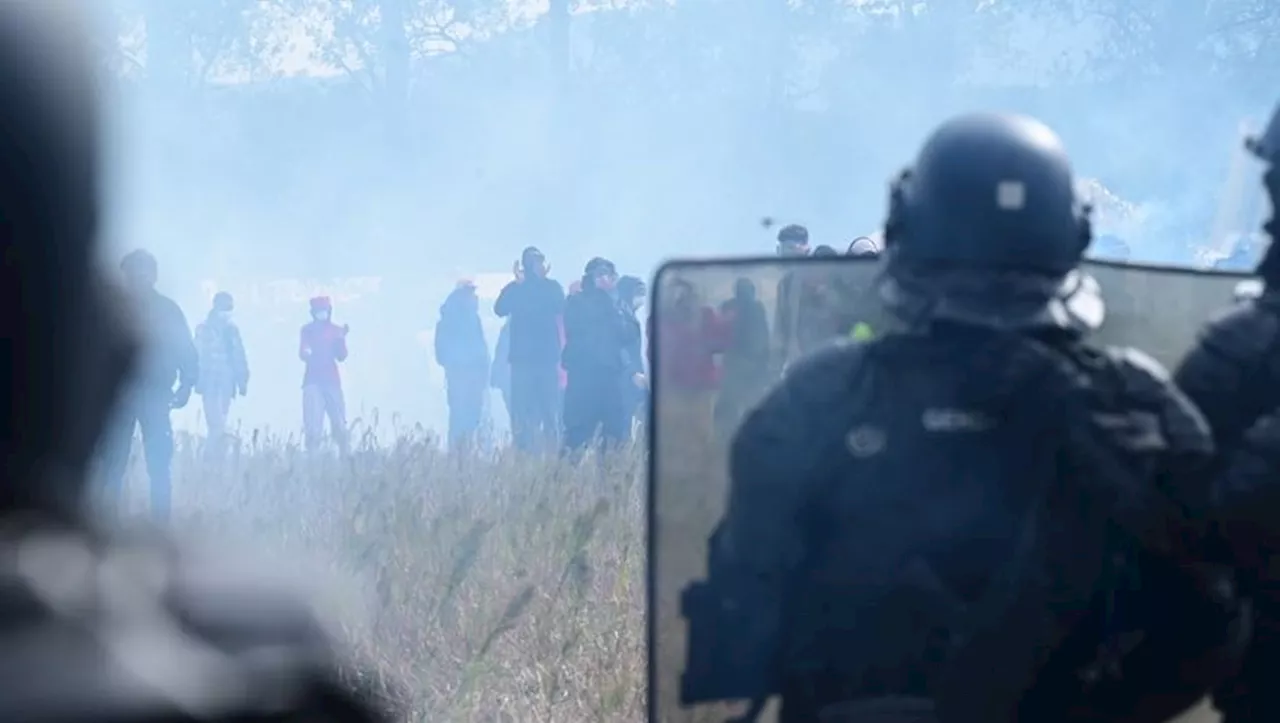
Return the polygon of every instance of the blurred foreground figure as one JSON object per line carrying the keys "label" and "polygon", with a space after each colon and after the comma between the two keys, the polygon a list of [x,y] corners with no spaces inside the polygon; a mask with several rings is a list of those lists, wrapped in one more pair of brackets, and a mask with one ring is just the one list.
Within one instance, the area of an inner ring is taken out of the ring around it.
{"label": "blurred foreground figure", "polygon": [[629,440],[633,418],[630,405],[634,398],[625,385],[632,382],[635,372],[630,356],[638,351],[641,335],[634,309],[624,309],[617,299],[618,274],[613,263],[602,258],[594,258],[585,266],[581,292],[570,297],[564,313],[565,343],[563,357],[567,380],[564,403],[564,447],[566,451],[581,451],[597,440],[608,446],[616,446]]}
{"label": "blurred foreground figure", "polygon": [[437,363],[445,370],[447,399],[449,410],[449,442],[451,448],[462,449],[474,443],[481,429],[490,373],[489,351],[479,314],[479,301],[474,283],[465,280],[447,297],[440,309],[440,317],[435,331],[434,346]]}
{"label": "blurred foreground figure", "polygon": [[[840,295],[834,266],[815,266],[810,268],[786,272],[778,284],[774,328],[774,369],[778,373],[793,360],[817,350],[841,336],[845,304]],[[779,233],[779,255],[785,258],[808,256],[833,259],[841,255],[833,248],[826,245],[819,246],[810,253],[808,245],[808,232],[801,226],[788,226]]]}
{"label": "blurred foreground figure", "polygon": [[[1280,720],[1280,691],[1274,683],[1280,667],[1280,572],[1273,562],[1280,553],[1280,477],[1276,472],[1280,451],[1280,250],[1274,240],[1280,235],[1280,108],[1265,135],[1248,145],[1266,164],[1264,184],[1271,201],[1272,215],[1263,228],[1271,242],[1256,267],[1262,289],[1238,290],[1238,304],[1208,326],[1176,372],[1176,382],[1203,411],[1213,431],[1226,478],[1219,494],[1221,524],[1244,572],[1240,586],[1253,597],[1258,616],[1255,639],[1240,675],[1220,691],[1215,701],[1225,723],[1257,723]],[[1246,266],[1236,270],[1256,270]]]}
{"label": "blurred foreground figure", "polygon": [[0,721],[43,723],[147,723],[163,721],[378,721],[372,706],[337,683],[339,656],[303,601],[267,578],[240,576],[237,566],[192,556],[156,533],[125,537],[105,529],[87,511],[87,466],[142,343],[127,320],[128,304],[95,266],[98,207],[97,113],[91,67],[73,4],[59,0],[8,0],[0,4],[0,210],[4,264],[0,264],[5,343],[0,348],[11,399],[0,419],[0,439],[6,464],[0,492],[0,631]]}
{"label": "blurred foreground figure", "polygon": [[565,305],[565,293],[560,284],[548,277],[550,267],[541,251],[534,247],[527,247],[513,267],[514,280],[504,287],[494,305],[496,316],[510,321],[509,359],[511,374],[511,420],[514,444],[522,451],[546,450],[558,441],[560,401],[561,316]]}
{"label": "blurred foreground figure", "polygon": [[[1069,159],[1054,132],[1034,119],[1004,115],[971,115],[948,121],[927,140],[915,163],[892,186],[879,291],[903,328],[859,344],[833,346],[802,359],[748,416],[732,443],[727,511],[709,543],[707,580],[688,589],[683,603],[690,635],[681,702],[753,698],[782,697],[781,721],[935,721],[961,723],[1076,721],[1164,721],[1195,704],[1222,674],[1218,654],[1239,641],[1229,573],[1207,565],[1205,517],[1212,441],[1200,416],[1153,360],[1133,349],[1098,349],[1085,340],[1104,318],[1097,285],[1077,268],[1090,238],[1088,210],[1077,201]],[[1140,574],[1140,586],[1120,582]]]}
{"label": "blurred foreground figure", "polygon": [[347,336],[350,328],[346,325],[338,326],[332,320],[332,301],[324,296],[310,299],[311,322],[301,327],[299,357],[305,364],[303,383],[303,423],[306,448],[313,451],[319,449],[324,437],[324,421],[328,417],[330,434],[342,454],[350,452],[345,402],[338,365],[348,358]]}
{"label": "blurred foreground figure", "polygon": [[146,251],[138,250],[125,256],[121,263],[125,283],[145,334],[142,362],[119,413],[119,419],[108,440],[104,462],[110,498],[123,507],[124,482],[135,428],[141,428],[143,449],[150,486],[150,511],[155,520],[168,520],[171,508],[171,468],[174,451],[171,410],[185,408],[199,375],[198,354],[185,316],[175,301],[157,292],[158,266],[155,258]]}
{"label": "blurred foreground figure", "polygon": [[211,458],[219,458],[225,450],[227,418],[232,400],[237,396],[246,396],[249,377],[247,357],[240,330],[232,320],[234,299],[228,292],[217,292],[212,301],[212,307],[205,321],[198,325],[195,332],[195,342],[199,357],[199,380],[195,387],[196,394],[200,394],[207,427],[207,444]]}

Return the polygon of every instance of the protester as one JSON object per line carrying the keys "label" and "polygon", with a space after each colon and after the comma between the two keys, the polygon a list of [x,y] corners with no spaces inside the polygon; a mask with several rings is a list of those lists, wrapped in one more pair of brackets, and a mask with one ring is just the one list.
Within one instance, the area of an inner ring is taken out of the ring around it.
{"label": "protester", "polygon": [[508,321],[501,327],[493,355],[490,374],[490,387],[499,391],[510,425],[512,417],[511,388],[511,368],[509,358],[510,325]]}
{"label": "protester", "polygon": [[777,252],[779,256],[788,257],[809,256],[809,233],[806,227],[796,224],[792,224],[782,228],[777,235]]}
{"label": "protester", "polygon": [[199,359],[186,317],[175,302],[157,291],[158,265],[154,256],[142,249],[125,255],[120,265],[126,285],[141,321],[146,340],[142,364],[133,380],[132,389],[118,410],[118,423],[106,441],[104,465],[109,497],[118,501],[122,493],[135,427],[140,427],[145,461],[150,484],[151,515],[157,521],[168,521],[171,509],[171,466],[174,450],[171,410],[186,407],[199,376]]}
{"label": "protester", "polygon": [[662,428],[673,430],[680,443],[691,445],[696,457],[706,456],[705,451],[714,441],[714,404],[721,380],[721,369],[717,357],[729,348],[730,328],[715,310],[702,301],[695,286],[687,280],[678,278],[671,282],[670,290],[665,294],[663,307],[656,316],[657,350],[663,405]]}
{"label": "protester", "polygon": [[212,306],[205,321],[198,325],[195,332],[195,343],[198,352],[200,375],[194,391],[201,396],[207,428],[207,443],[211,458],[219,458],[224,449],[227,418],[232,400],[247,393],[249,372],[246,353],[239,327],[231,320],[234,307],[233,297],[228,292],[217,292],[212,301]]}
{"label": "protester", "polygon": [[490,377],[490,356],[479,313],[479,301],[474,283],[465,280],[448,296],[440,309],[440,318],[435,330],[434,347],[437,363],[445,370],[449,423],[448,435],[450,447],[454,449],[465,448],[474,442],[482,424],[485,398]]}
{"label": "protester", "polygon": [[[790,359],[799,354],[801,345],[796,328],[798,324],[797,317],[800,305],[798,285],[795,272],[787,272],[778,283],[776,294],[776,304],[772,358],[771,362],[775,371],[780,371]],[[810,253],[808,230],[803,226],[793,224],[782,228],[777,235],[777,254],[784,258],[807,257]]]}
{"label": "protester", "polygon": [[580,451],[597,439],[612,447],[629,439],[632,416],[628,404],[631,399],[623,394],[624,383],[634,375],[628,356],[640,340],[640,329],[633,310],[626,312],[618,302],[616,290],[618,274],[612,262],[596,257],[585,266],[581,292],[570,297],[564,316],[565,344],[563,360],[567,378],[564,405],[564,450]]}
{"label": "protester", "polygon": [[561,345],[560,318],[565,306],[565,294],[560,284],[548,277],[549,267],[542,252],[534,247],[527,247],[513,268],[515,278],[502,289],[494,305],[495,315],[508,320],[510,334],[508,359],[511,371],[511,418],[514,444],[522,450],[546,449],[558,436],[560,395],[559,384]]}
{"label": "protester", "polygon": [[[645,422],[648,381],[643,336],[638,334],[626,352],[627,373],[623,381],[623,394],[630,412],[628,416],[631,420]],[[640,278],[633,276],[623,276],[618,283],[618,298],[624,313],[629,314],[640,327],[638,314],[645,302],[647,287]]]}
{"label": "protester", "polygon": [[336,325],[331,319],[333,307],[329,297],[321,296],[310,299],[310,312],[313,320],[300,329],[299,357],[305,364],[303,384],[303,420],[306,449],[313,451],[319,448],[324,436],[324,420],[328,417],[331,437],[345,456],[350,451],[344,394],[338,365],[348,358],[347,338],[350,327]]}
{"label": "protester", "polygon": [[728,341],[723,354],[723,372],[721,392],[715,407],[716,427],[722,440],[727,441],[740,423],[746,412],[761,398],[773,379],[770,370],[770,334],[766,308],[758,298],[756,285],[748,278],[740,278],[735,282],[734,296],[722,304],[720,311],[722,319],[728,330]]}

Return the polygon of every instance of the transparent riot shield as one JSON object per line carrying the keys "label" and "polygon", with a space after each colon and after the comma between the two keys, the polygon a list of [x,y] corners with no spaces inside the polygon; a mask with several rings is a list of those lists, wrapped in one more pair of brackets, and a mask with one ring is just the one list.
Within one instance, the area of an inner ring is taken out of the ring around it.
{"label": "transparent riot shield", "polygon": [[[726,701],[686,704],[681,682],[699,639],[687,613],[698,603],[699,584],[707,575],[709,540],[721,518],[728,488],[728,445],[744,415],[777,381],[789,363],[820,345],[839,339],[865,338],[892,331],[894,322],[884,313],[873,287],[880,264],[846,257],[835,259],[751,259],[670,263],[661,269],[655,281],[651,338],[653,413],[650,468],[650,720],[668,723],[729,720],[749,706],[742,691],[720,681]],[[1088,267],[1100,283],[1109,313],[1097,337],[1100,342],[1140,347],[1172,368],[1210,316],[1230,304],[1246,276],[1099,262]],[[758,720],[775,720],[776,701],[765,707]],[[739,624],[726,615],[722,627]]]}
{"label": "transparent riot shield", "polygon": [[1138,347],[1170,368],[1174,367],[1193,342],[1198,331],[1215,315],[1238,298],[1256,293],[1256,283],[1247,274],[1104,262],[1091,262],[1088,268],[1101,287],[1107,311],[1105,320],[1095,337],[1097,343]]}

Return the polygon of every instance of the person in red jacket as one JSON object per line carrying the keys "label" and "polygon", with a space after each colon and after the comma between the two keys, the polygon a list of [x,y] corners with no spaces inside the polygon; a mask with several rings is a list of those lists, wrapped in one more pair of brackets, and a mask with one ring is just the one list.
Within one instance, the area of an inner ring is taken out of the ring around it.
{"label": "person in red jacket", "polygon": [[332,303],[328,297],[321,296],[310,300],[310,310],[313,321],[303,326],[300,332],[299,358],[305,365],[303,384],[303,419],[305,443],[308,450],[317,450],[323,438],[325,417],[328,417],[331,436],[343,454],[349,453],[349,442],[344,398],[338,364],[346,360],[348,355],[347,338],[349,327],[336,325],[331,321]]}
{"label": "person in red jacket", "polygon": [[665,295],[665,303],[651,319],[657,339],[655,369],[662,396],[657,427],[663,445],[690,446],[686,449],[664,449],[663,456],[670,454],[677,459],[695,459],[708,456],[705,450],[715,444],[713,411],[721,380],[720,356],[729,347],[730,335],[728,326],[715,310],[701,301],[693,284],[683,279],[675,279]]}
{"label": "person in red jacket", "polygon": [[700,301],[694,286],[685,279],[677,279],[672,284],[668,303],[658,316],[658,331],[660,335],[659,360],[664,386],[670,389],[693,392],[713,392],[719,388],[721,371],[718,358],[729,346],[729,328],[716,310]]}

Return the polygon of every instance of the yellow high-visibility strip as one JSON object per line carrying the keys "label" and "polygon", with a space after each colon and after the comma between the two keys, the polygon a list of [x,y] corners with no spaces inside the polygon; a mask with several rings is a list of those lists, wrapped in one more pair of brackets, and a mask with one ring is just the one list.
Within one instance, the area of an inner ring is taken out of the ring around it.
{"label": "yellow high-visibility strip", "polygon": [[873,339],[875,335],[874,331],[870,325],[864,322],[857,322],[854,326],[850,334],[851,338],[856,341],[861,341]]}

